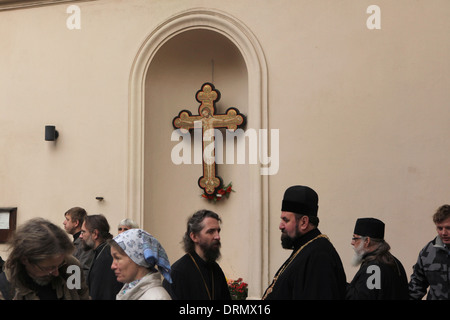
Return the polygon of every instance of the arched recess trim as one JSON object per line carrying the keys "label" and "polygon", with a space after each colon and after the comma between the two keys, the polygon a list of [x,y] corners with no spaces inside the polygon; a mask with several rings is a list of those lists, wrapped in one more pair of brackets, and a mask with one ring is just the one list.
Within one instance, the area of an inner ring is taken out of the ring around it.
{"label": "arched recess trim", "polygon": [[[145,82],[148,68],[158,50],[169,40],[176,35],[189,30],[204,29],[215,31],[225,36],[235,44],[243,56],[248,72],[248,107],[247,128],[258,129],[268,129],[267,72],[267,66],[263,52],[256,38],[246,26],[235,18],[225,13],[211,9],[198,8],[185,11],[175,15],[165,21],[153,30],[145,40],[139,50],[132,65],[129,82],[128,165],[127,206],[128,216],[143,225],[144,213],[144,146],[145,132],[144,128],[145,96]],[[261,295],[263,289],[268,282],[268,177],[260,173],[261,166],[252,165],[248,176],[251,182],[249,199],[250,211],[255,213],[254,224],[249,227],[250,237],[255,240],[250,243],[253,256],[249,258],[249,267],[253,278],[247,280],[254,285],[254,294]]]}

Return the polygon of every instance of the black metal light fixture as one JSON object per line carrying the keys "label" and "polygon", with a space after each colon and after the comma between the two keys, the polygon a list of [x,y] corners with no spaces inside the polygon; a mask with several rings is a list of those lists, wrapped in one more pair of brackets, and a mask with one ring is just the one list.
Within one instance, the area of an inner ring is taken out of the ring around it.
{"label": "black metal light fixture", "polygon": [[58,139],[59,134],[55,127],[56,126],[50,125],[46,125],[45,128],[45,141],[56,141],[57,137]]}

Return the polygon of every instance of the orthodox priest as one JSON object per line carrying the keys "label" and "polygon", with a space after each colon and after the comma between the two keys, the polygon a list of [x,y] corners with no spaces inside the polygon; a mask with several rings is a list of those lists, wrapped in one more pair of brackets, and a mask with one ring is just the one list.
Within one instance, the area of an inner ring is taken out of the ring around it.
{"label": "orthodox priest", "polygon": [[230,300],[231,298],[225,276],[220,266],[216,261],[220,256],[220,244],[221,219],[215,212],[207,210],[198,210],[188,221],[187,226],[187,230],[183,238],[183,243],[186,254],[174,263],[171,267],[171,275],[172,281],[171,285],[167,280],[163,280],[163,285],[169,293],[173,300]]}
{"label": "orthodox priest", "polygon": [[292,186],[285,191],[281,208],[281,220],[279,228],[281,232],[281,243],[283,248],[292,250],[292,254],[278,270],[272,282],[263,295],[263,299],[281,300],[302,299],[323,299],[328,300],[345,298],[346,278],[343,266],[340,257],[327,236],[321,233],[318,228],[318,195],[314,190],[306,186]]}
{"label": "orthodox priest", "polygon": [[351,244],[353,245],[355,252],[352,264],[355,266],[360,265],[360,268],[349,285],[348,284],[346,299],[353,300],[404,300],[408,299],[408,284],[406,274],[403,266],[399,260],[390,253],[390,246],[384,239],[385,225],[381,220],[374,218],[359,218],[356,222]]}

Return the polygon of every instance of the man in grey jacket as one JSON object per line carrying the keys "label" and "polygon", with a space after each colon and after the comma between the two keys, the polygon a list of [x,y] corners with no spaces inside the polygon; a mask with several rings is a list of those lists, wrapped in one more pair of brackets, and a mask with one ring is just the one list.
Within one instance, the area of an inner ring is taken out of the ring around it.
{"label": "man in grey jacket", "polygon": [[409,293],[410,299],[420,300],[425,296],[429,286],[427,300],[446,300],[450,299],[450,212],[450,205],[442,205],[433,216],[433,222],[435,223],[438,236],[427,244],[420,252],[417,262],[414,266],[409,285]]}

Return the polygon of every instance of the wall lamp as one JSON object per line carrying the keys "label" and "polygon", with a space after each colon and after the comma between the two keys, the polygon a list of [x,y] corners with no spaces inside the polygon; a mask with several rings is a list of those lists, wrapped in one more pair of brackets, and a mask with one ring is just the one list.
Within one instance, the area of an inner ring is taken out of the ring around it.
{"label": "wall lamp", "polygon": [[48,126],[45,126],[45,141],[56,141],[59,135],[58,131],[54,128],[56,127],[51,125],[46,125]]}

